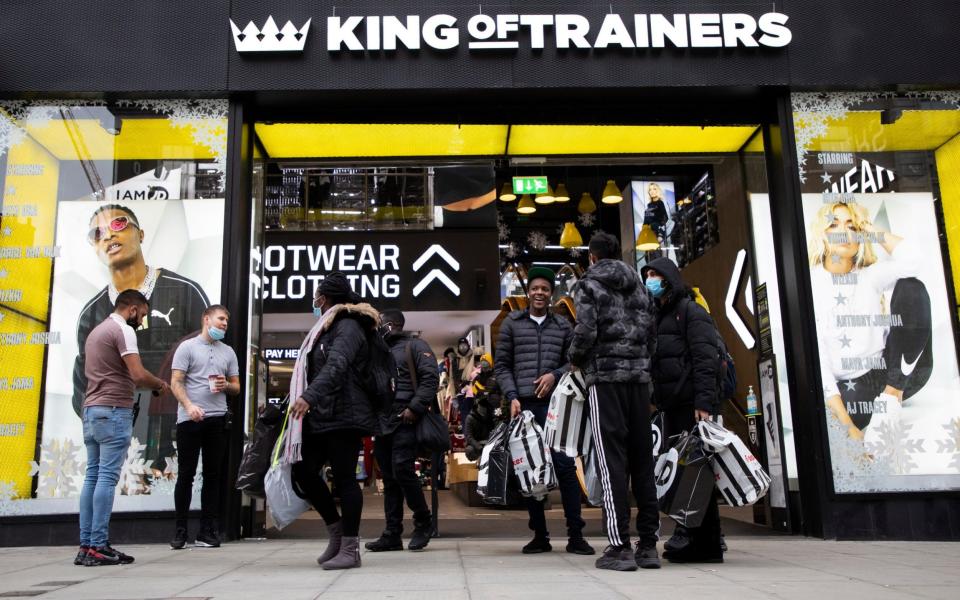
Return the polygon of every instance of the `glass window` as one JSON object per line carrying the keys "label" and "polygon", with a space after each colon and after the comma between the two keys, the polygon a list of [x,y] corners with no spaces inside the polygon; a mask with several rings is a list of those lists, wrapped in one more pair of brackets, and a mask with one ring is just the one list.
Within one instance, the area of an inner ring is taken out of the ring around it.
{"label": "glass window", "polygon": [[[110,314],[119,291],[139,288],[151,301],[151,309],[136,337],[145,368],[169,381],[173,350],[180,341],[198,333],[203,309],[220,300],[223,239],[227,101],[223,100],[140,100],[111,103],[79,101],[0,101],[0,178],[3,216],[0,231],[0,514],[76,512],[86,460],[80,415],[87,385],[84,347],[89,332]],[[116,507],[117,511],[171,509],[178,462],[174,442],[178,403],[171,393],[160,397],[139,393],[140,411],[120,478]]]}
{"label": "glass window", "polygon": [[960,92],[903,94],[859,93],[802,93],[793,95],[795,128],[822,382],[835,491],[847,493],[960,489],[960,411],[956,337],[956,285],[960,261]]}

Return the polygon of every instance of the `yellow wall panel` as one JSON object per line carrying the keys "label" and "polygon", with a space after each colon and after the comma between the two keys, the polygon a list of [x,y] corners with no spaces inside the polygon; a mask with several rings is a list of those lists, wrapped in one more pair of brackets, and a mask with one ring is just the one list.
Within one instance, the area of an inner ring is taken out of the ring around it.
{"label": "yellow wall panel", "polygon": [[960,290],[960,134],[938,149],[935,154],[939,182],[942,198],[945,225],[954,285],[954,290]]}

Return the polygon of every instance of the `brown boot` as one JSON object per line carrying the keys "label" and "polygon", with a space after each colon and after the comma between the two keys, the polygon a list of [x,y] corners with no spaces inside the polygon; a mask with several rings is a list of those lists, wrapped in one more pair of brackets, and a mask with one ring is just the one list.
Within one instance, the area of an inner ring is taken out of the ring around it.
{"label": "brown boot", "polygon": [[339,553],[342,541],[342,522],[338,522],[327,526],[328,536],[328,544],[325,550],[317,559],[317,563],[321,565],[333,558]]}
{"label": "brown boot", "polygon": [[329,560],[323,563],[322,568],[325,570],[334,570],[354,568],[358,568],[362,565],[359,550],[359,537],[341,537],[341,545],[338,554]]}

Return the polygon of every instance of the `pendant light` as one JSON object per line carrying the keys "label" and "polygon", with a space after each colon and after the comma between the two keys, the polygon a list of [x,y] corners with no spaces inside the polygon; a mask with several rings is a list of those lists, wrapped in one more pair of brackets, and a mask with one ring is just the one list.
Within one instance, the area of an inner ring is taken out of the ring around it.
{"label": "pendant light", "polygon": [[569,249],[581,246],[583,245],[583,238],[573,222],[566,222],[564,226],[560,239],[560,245],[564,248]]}
{"label": "pendant light", "polygon": [[563,182],[559,183],[553,196],[555,201],[559,203],[569,202],[570,198],[565,185]]}
{"label": "pendant light", "polygon": [[531,214],[536,212],[536,208],[535,204],[529,195],[525,194],[520,197],[519,202],[517,208],[517,212],[521,214]]}
{"label": "pendant light", "polygon": [[607,204],[616,204],[621,202],[623,198],[619,189],[613,179],[606,180],[607,181],[602,194],[602,203]]}
{"label": "pendant light", "polygon": [[656,250],[660,248],[659,240],[649,224],[643,224],[637,239],[636,242],[636,249],[645,252]]}
{"label": "pendant light", "polygon": [[513,191],[512,186],[509,182],[503,184],[499,197],[500,201],[509,202],[516,200],[517,198]]}
{"label": "pendant light", "polygon": [[554,194],[553,190],[548,183],[546,191],[536,195],[534,201],[538,204],[550,204],[555,201]]}
{"label": "pendant light", "polygon": [[581,214],[589,214],[595,212],[597,209],[597,205],[589,192],[584,192],[581,196],[578,206],[578,212]]}

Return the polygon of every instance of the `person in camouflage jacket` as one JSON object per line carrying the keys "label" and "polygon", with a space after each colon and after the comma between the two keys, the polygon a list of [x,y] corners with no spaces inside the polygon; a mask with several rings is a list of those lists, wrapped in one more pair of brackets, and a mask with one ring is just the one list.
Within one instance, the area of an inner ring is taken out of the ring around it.
{"label": "person in camouflage jacket", "polygon": [[[571,367],[583,370],[588,387],[588,403],[609,545],[596,563],[597,568],[623,571],[661,567],[656,548],[659,518],[653,472],[649,390],[651,357],[656,350],[655,311],[654,302],[635,269],[620,260],[620,244],[611,234],[598,233],[590,240],[589,247],[591,266],[575,287],[574,298],[577,320],[569,352]],[[628,480],[632,480],[633,493],[638,507],[637,528],[639,538],[635,552],[630,545],[630,511]]]}

